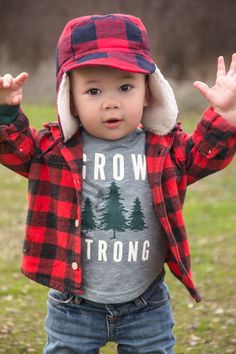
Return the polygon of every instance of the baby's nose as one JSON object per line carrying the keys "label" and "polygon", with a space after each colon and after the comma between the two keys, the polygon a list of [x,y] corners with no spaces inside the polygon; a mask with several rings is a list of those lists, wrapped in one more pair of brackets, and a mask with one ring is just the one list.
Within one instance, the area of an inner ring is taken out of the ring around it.
{"label": "baby's nose", "polygon": [[104,101],[103,105],[103,109],[107,110],[110,109],[116,109],[120,107],[120,104],[118,100],[114,99],[108,99]]}

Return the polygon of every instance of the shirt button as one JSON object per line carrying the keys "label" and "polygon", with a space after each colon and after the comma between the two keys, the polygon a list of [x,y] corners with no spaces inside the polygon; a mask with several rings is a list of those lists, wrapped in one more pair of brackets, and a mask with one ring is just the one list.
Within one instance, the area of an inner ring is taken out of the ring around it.
{"label": "shirt button", "polygon": [[78,219],[75,219],[75,226],[76,228],[79,227],[80,223]]}
{"label": "shirt button", "polygon": [[77,262],[72,262],[72,266],[71,264],[73,270],[77,270],[78,269],[78,265]]}

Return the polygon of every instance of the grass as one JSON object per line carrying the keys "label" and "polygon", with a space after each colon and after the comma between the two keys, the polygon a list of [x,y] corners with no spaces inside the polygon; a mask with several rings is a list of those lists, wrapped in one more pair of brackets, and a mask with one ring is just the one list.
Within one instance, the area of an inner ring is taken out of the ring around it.
{"label": "grass", "polygon": [[[236,176],[235,167],[235,160],[227,169],[205,179],[190,187],[188,193],[185,205],[185,219],[191,245],[194,277],[197,281],[203,299],[200,304],[194,304],[183,287],[168,271],[166,280],[171,292],[174,314],[176,320],[175,333],[177,340],[175,350],[176,354],[236,353],[236,295],[235,290],[236,268],[236,249],[235,245],[236,231]],[[9,354],[41,353],[46,339],[44,331],[44,320],[46,312],[46,301],[48,289],[25,278],[19,270],[23,237],[27,197],[27,181],[4,168],[0,165],[0,309],[0,353]],[[31,119],[31,123],[39,129],[44,121],[55,119],[54,107],[44,107],[26,106],[25,110]],[[197,115],[195,114],[183,119],[186,130],[190,132],[195,124]],[[116,352],[114,344],[109,343],[106,347],[102,349],[102,354],[112,354]]]}

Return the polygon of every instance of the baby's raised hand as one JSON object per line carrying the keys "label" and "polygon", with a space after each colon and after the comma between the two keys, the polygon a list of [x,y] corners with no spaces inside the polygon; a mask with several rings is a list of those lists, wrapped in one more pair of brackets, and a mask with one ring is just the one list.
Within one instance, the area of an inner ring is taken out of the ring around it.
{"label": "baby's raised hand", "polygon": [[198,89],[209,102],[216,112],[220,114],[224,118],[228,120],[232,124],[236,124],[236,52],[232,56],[231,64],[228,72],[226,72],[224,60],[222,56],[218,58],[218,65],[215,85],[213,87],[209,88],[207,84],[199,81],[194,82],[193,86]]}
{"label": "baby's raised hand", "polygon": [[17,105],[21,104],[23,97],[22,88],[24,84],[28,77],[27,73],[23,72],[16,77],[15,78],[13,77],[9,74],[7,74],[2,77],[0,77],[0,104],[3,105]]}

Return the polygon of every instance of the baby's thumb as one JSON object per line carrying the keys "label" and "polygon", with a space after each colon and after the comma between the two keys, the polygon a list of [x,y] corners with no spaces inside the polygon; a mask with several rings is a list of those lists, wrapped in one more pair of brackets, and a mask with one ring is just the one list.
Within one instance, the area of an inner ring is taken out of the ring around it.
{"label": "baby's thumb", "polygon": [[195,81],[193,84],[193,86],[199,90],[202,95],[208,99],[209,93],[210,91],[210,87],[209,89],[208,85],[203,82],[199,81]]}
{"label": "baby's thumb", "polygon": [[28,73],[24,72],[20,73],[15,79],[15,84],[19,86],[20,87],[22,87],[25,83],[27,80],[29,76]]}

